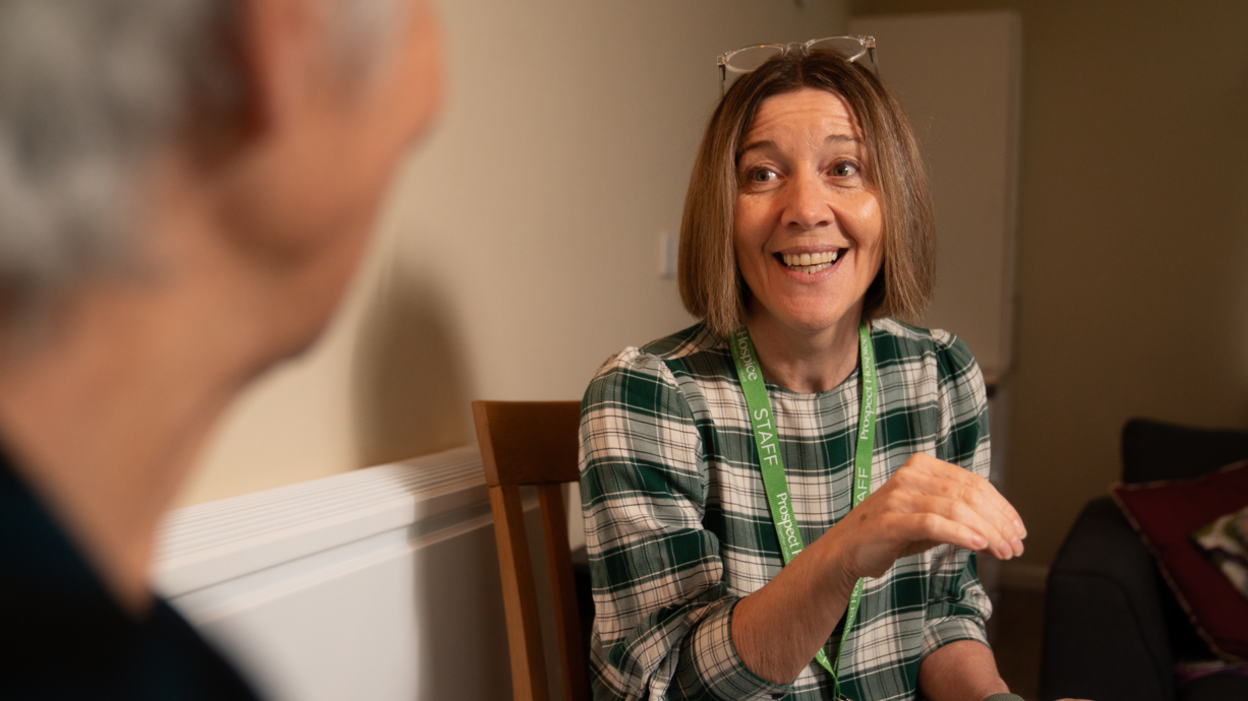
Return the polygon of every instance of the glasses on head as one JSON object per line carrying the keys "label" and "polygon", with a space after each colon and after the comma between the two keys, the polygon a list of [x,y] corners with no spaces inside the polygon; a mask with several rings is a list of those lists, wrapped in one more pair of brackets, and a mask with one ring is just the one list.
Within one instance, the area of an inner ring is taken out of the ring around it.
{"label": "glasses on head", "polygon": [[747,46],[720,55],[716,60],[721,72],[721,98],[725,90],[728,73],[743,74],[751,72],[773,57],[786,55],[791,51],[799,51],[806,53],[813,51],[829,51],[838,55],[850,62],[859,62],[866,66],[872,73],[879,76],[875,56],[876,43],[874,36],[860,35],[847,35],[815,39],[805,42],[796,42],[784,44],[763,44]]}

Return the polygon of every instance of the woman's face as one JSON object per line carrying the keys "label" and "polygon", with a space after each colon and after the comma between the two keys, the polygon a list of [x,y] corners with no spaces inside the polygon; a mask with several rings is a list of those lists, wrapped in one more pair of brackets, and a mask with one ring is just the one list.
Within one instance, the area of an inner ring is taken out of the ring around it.
{"label": "woman's face", "polygon": [[745,138],[737,171],[739,187],[736,201],[734,242],[738,266],[752,294],[747,311],[752,326],[782,327],[808,336],[835,329],[857,329],[864,297],[882,262],[882,215],[878,197],[868,185],[864,171],[866,151],[855,117],[841,97],[823,90],[810,88],[770,97],[762,103]]}

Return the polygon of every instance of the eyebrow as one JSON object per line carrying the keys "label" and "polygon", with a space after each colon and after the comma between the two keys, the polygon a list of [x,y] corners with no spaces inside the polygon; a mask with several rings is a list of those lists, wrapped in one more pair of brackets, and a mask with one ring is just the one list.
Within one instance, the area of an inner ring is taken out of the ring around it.
{"label": "eyebrow", "polygon": [[[760,140],[762,141],[751,142],[743,146],[737,153],[736,158],[738,162],[743,155],[749,151],[759,149],[770,147],[775,147],[775,143],[770,140]],[[831,134],[825,138],[824,143],[853,143],[862,144],[862,139],[850,134]]]}

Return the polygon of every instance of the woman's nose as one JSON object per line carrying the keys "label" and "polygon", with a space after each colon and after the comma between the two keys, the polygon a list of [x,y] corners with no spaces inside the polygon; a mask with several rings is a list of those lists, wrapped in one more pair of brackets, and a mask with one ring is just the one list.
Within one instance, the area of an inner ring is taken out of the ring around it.
{"label": "woman's nose", "polygon": [[784,224],[806,230],[818,228],[830,225],[836,219],[822,181],[813,176],[799,176],[792,179],[788,184],[784,215]]}

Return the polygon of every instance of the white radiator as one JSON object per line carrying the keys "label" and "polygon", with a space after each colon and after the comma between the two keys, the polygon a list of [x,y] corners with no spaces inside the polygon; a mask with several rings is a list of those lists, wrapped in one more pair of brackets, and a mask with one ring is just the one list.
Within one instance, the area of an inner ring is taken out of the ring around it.
{"label": "white radiator", "polygon": [[504,618],[488,498],[476,447],[466,448],[173,511],[162,528],[153,583],[207,637],[219,645],[266,697],[277,701],[459,699],[505,699],[511,695]]}

